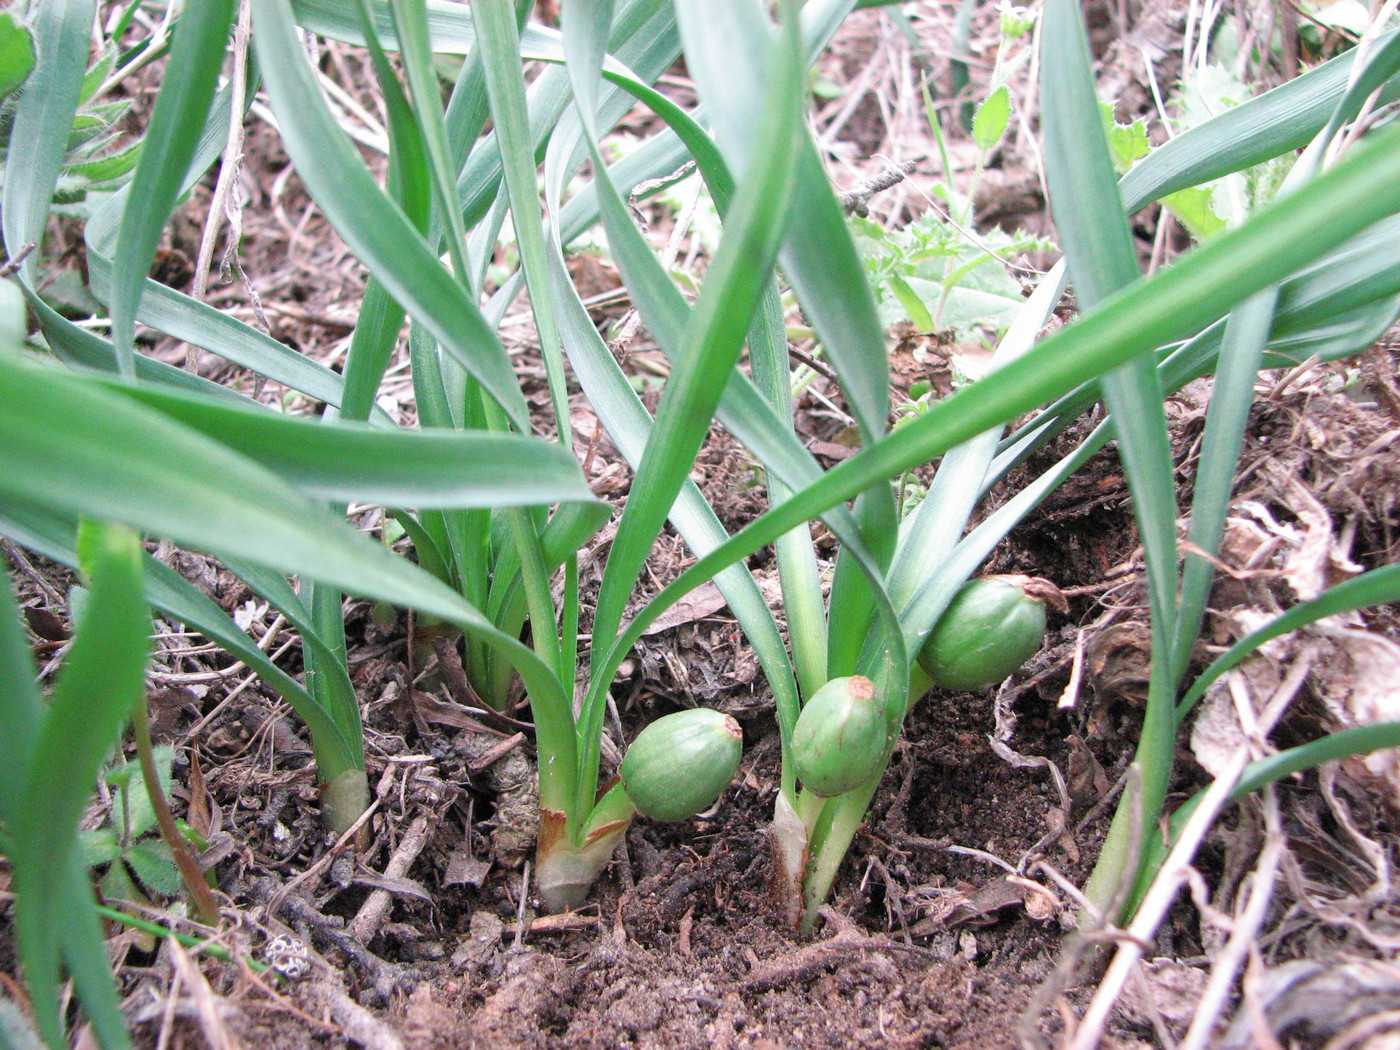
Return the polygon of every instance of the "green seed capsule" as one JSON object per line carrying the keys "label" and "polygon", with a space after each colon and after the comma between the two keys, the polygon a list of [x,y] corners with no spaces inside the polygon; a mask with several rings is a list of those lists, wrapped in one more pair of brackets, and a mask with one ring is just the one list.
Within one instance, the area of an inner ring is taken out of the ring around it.
{"label": "green seed capsule", "polygon": [[927,639],[918,656],[919,663],[938,687],[953,690],[975,690],[1000,683],[1040,649],[1046,630],[1046,600],[1062,607],[1064,599],[1051,583],[1022,576],[994,576],[970,581],[959,591]]}
{"label": "green seed capsule", "polygon": [[802,710],[793,733],[791,751],[797,775],[807,789],[820,797],[834,797],[854,789],[878,774],[884,758],[887,730],[882,705],[877,701],[873,684],[868,678],[858,675],[831,680],[814,693]]}
{"label": "green seed capsule", "polygon": [[664,716],[646,727],[629,748],[619,769],[624,789],[638,811],[658,821],[680,821],[692,817],[713,805],[736,773],[742,753],[742,732],[737,722],[730,716],[709,709],[693,709]]}

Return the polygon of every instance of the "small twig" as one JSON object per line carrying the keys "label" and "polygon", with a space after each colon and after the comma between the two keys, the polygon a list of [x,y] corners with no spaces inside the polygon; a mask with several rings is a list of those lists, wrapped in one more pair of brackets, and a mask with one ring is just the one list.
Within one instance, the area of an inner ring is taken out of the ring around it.
{"label": "small twig", "polygon": [[[404,877],[430,838],[428,814],[420,814],[411,825],[385,867],[383,873],[386,877],[396,879]],[[349,933],[363,943],[368,944],[376,934],[387,913],[392,897],[387,890],[375,889],[369,895],[349,925]]]}
{"label": "small twig", "polygon": [[526,927],[525,918],[525,911],[528,898],[528,891],[530,876],[530,863],[527,859],[524,863],[516,919],[516,926],[513,943],[513,951],[521,948]]}
{"label": "small twig", "polygon": [[[230,81],[230,117],[223,159],[210,204],[199,247],[193,280],[193,298],[203,300],[207,290],[209,268],[222,219],[226,214],[229,222],[229,253],[236,253],[240,224],[237,205],[233,203],[233,190],[241,164],[244,135],[244,104],[251,10],[249,0],[241,0],[233,41],[233,68]],[[193,344],[187,344],[185,368],[197,372],[200,349]]]}
{"label": "small twig", "polygon": [[147,795],[158,824],[161,836],[170,850],[186,890],[201,920],[211,926],[217,926],[219,919],[219,907],[187,842],[177,826],[161,785],[154,758],[146,700],[143,695],[134,706],[132,719],[138,754]]}
{"label": "small twig", "polygon": [[0,278],[8,278],[19,271],[27,257],[34,251],[36,244],[31,241],[23,244],[13,256],[0,266]]}
{"label": "small twig", "polygon": [[825,364],[807,353],[789,345],[789,354],[801,363],[806,365],[821,376],[835,383],[839,383],[838,376]]}
{"label": "small twig", "polygon": [[378,809],[387,792],[381,792],[360,816],[337,840],[325,854],[303,872],[277,890],[269,901],[267,914],[275,915],[292,890],[303,883],[321,874],[344,848],[355,839],[360,830]]}
{"label": "small twig", "polygon": [[887,167],[841,195],[840,200],[844,211],[863,217],[867,216],[869,201],[875,195],[901,183],[917,166],[916,161],[910,160]]}
{"label": "small twig", "polygon": [[1268,838],[1254,871],[1248,899],[1223,949],[1217,955],[1206,987],[1186,1035],[1178,1050],[1201,1050],[1208,1045],[1215,1022],[1223,1009],[1231,987],[1266,917],[1285,844],[1278,804],[1273,788],[1265,791],[1264,808]]}
{"label": "small twig", "polygon": [[1217,778],[1186,825],[1144,898],[1127,932],[1128,938],[1121,943],[1086,1012],[1068,1045],[1068,1050],[1092,1050],[1099,1045],[1109,1016],[1131,972],[1144,953],[1144,949],[1174,900],[1183,880],[1183,874],[1218,813],[1225,804],[1248,759],[1248,753],[1242,749]]}

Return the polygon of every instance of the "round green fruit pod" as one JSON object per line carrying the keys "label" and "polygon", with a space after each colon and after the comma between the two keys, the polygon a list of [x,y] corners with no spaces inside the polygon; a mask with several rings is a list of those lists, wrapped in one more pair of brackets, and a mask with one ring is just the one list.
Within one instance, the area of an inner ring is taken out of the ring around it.
{"label": "round green fruit pod", "polygon": [[733,717],[708,709],[693,709],[664,716],[645,727],[628,750],[619,769],[624,790],[638,811],[657,821],[678,821],[691,818],[712,806],[735,775],[742,753],[742,730]]}
{"label": "round green fruit pod", "polygon": [[850,791],[878,775],[885,756],[887,729],[882,706],[876,699],[874,684],[868,678],[857,675],[830,680],[814,693],[802,710],[793,732],[791,751],[797,775],[807,789],[820,797],[834,797]]}
{"label": "round green fruit pod", "polygon": [[1048,581],[1022,576],[990,576],[968,582],[956,595],[919,652],[918,661],[936,686],[951,690],[969,691],[998,684],[1024,664],[1042,646],[1047,624],[1046,602],[1065,608],[1064,596]]}

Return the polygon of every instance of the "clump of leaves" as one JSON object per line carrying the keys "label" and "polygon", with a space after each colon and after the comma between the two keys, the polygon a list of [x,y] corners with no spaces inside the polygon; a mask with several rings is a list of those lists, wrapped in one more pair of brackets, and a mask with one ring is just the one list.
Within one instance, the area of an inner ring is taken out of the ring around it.
{"label": "clump of leaves", "polygon": [[[159,836],[156,815],[137,764],[123,762],[112,766],[104,780],[113,792],[111,811],[104,826],[82,832],[80,836],[81,856],[89,869],[106,868],[98,884],[104,899],[144,901],[148,895],[173,896],[181,892],[181,879],[169,847]],[[162,789],[168,791],[171,782],[172,748],[160,747],[153,751]],[[193,829],[179,821],[183,834],[198,847],[204,846]]]}
{"label": "clump of leaves", "polygon": [[[1162,205],[1178,220],[1196,242],[1203,241],[1275,199],[1294,161],[1292,156],[1286,154],[1213,180],[1163,196]],[[1211,64],[1195,70],[1182,83],[1171,105],[1177,116],[1170,123],[1176,133],[1188,131],[1249,100],[1252,94],[1248,85],[1224,67]],[[1117,122],[1112,102],[1100,101],[1101,116],[1115,170],[1120,176],[1152,151],[1145,121],[1141,118],[1124,125]]]}
{"label": "clump of leaves", "polygon": [[[80,208],[90,191],[112,191],[128,180],[139,158],[139,143],[118,146],[122,134],[117,126],[132,104],[130,100],[103,102],[101,90],[112,73],[117,57],[114,49],[108,49],[89,67],[81,82],[77,110],[68,129],[59,178],[54,193],[54,203],[84,215],[86,211]],[[32,31],[11,12],[0,13],[0,183],[3,183],[3,165],[8,164],[10,142],[15,126],[18,98],[26,91],[44,92],[50,88],[35,71],[36,45]]]}
{"label": "clump of leaves", "polygon": [[997,228],[974,233],[930,210],[903,228],[893,231],[870,219],[854,217],[849,222],[876,300],[880,320],[886,327],[908,321],[921,333],[950,332],[956,341],[983,341],[1004,331],[1023,301],[1023,292],[1014,272],[1015,260],[1024,254],[1053,250],[1051,242],[1022,230],[1013,234]]}

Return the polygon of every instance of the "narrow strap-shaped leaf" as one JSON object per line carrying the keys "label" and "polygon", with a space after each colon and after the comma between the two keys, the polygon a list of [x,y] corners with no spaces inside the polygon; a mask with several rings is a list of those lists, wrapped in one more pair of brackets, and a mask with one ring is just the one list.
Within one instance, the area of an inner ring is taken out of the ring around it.
{"label": "narrow strap-shaped leaf", "polygon": [[[613,639],[630,590],[668,511],[686,477],[723,390],[723,381],[737,360],[751,316],[784,230],[798,124],[795,58],[779,44],[773,72],[778,74],[761,122],[774,147],[768,156],[755,164],[730,209],[730,221],[707,276],[680,355],[658,406],[656,427],[652,430],[609,556],[595,611],[594,639]],[[581,740],[587,727],[580,721]]]}
{"label": "narrow strap-shaped leaf", "polygon": [[[1141,774],[1140,789],[1122,798],[1085,894],[1100,909],[1116,893],[1125,871],[1139,859],[1132,855],[1131,829],[1151,823],[1160,811],[1169,781],[1173,756],[1171,649],[1177,612],[1176,510],[1173,466],[1158,374],[1151,356],[1142,355],[1104,374],[1098,381],[1116,426],[1120,457],[1133,499],[1134,515],[1145,551],[1154,653],[1145,716],[1133,761]],[[1079,303],[1089,310],[1139,277],[1136,255],[1103,130],[1092,77],[1092,66],[1079,9],[1073,0],[1048,0],[1042,24],[1041,89],[1045,166],[1053,213]]]}
{"label": "narrow strap-shaped leaf", "polygon": [[115,264],[111,302],[112,336],[121,375],[134,379],[133,348],[135,318],[144,280],[152,262],[162,229],[178,199],[187,167],[195,154],[199,136],[212,102],[236,8],[235,0],[206,0],[184,11],[174,30],[171,53],[144,138],[142,152],[125,205],[113,257]]}
{"label": "narrow strap-shaped leaf", "polygon": [[[603,75],[646,103],[681,135],[694,157],[722,215],[726,213],[734,188],[725,162],[702,129],[685,114],[604,54],[603,42],[606,25],[601,8],[575,7],[566,12],[564,34],[580,120],[575,129],[562,129],[551,143],[546,162],[547,192],[558,194],[571,169],[558,158],[569,154],[574,139],[582,138],[596,170],[595,185],[610,246],[636,306],[665,354],[673,363],[678,357],[691,310],[632,223],[598,148],[596,69],[590,63],[607,64]],[[717,408],[718,417],[742,441],[765,450],[773,438],[789,446],[780,456],[779,465],[805,462],[813,478],[821,472],[776,412],[764,405],[744,375],[733,373]],[[786,732],[795,721],[799,701],[781,645],[772,645],[777,632],[765,606],[747,601],[746,584],[737,577],[721,587],[751,642],[773,690],[780,726]],[[810,691],[825,681],[825,648],[819,587],[816,583],[815,558],[805,529],[791,538],[795,547],[805,545],[815,603],[815,620],[800,617],[813,603],[786,599],[792,645],[804,656]],[[789,385],[780,311],[774,329],[781,359],[770,380],[786,394]],[[700,550],[694,530],[678,503],[670,515],[692,549]],[[618,435],[618,411],[603,415],[610,434],[626,443],[628,435]],[[770,284],[764,295],[765,309],[777,310],[776,293]],[[791,553],[780,549],[779,560],[791,583]],[[760,371],[752,328],[749,343],[756,374]],[[590,339],[578,340],[572,354],[586,353]],[[554,55],[542,53],[531,57],[557,61]],[[650,425],[638,407],[640,426]],[[745,590],[745,597],[735,598],[735,589]],[[559,213],[552,197],[551,214]]]}
{"label": "narrow strap-shaped leaf", "polygon": [[[0,446],[8,463],[44,463],[44,471],[0,469],[0,494],[75,514],[99,514],[198,548],[226,554],[334,585],[348,592],[416,608],[476,634],[515,664],[535,705],[540,746],[556,756],[556,767],[572,782],[573,746],[570,705],[553,673],[526,646],[496,629],[474,606],[432,576],[363,536],[264,468],[148,408],[73,378],[0,357],[0,394],[11,409],[0,415]],[[60,433],[50,422],[57,417],[68,421]],[[210,475],[222,479],[219,487],[208,485]]]}
{"label": "narrow strap-shaped leaf", "polygon": [[[1400,127],[1380,132],[1332,169],[1290,198],[1289,207],[1270,206],[1258,212],[1241,228],[1224,233],[1181,258],[1173,267],[1137,282],[1046,340],[1025,356],[931,407],[926,414],[837,466],[782,505],[766,513],[674,580],[630,623],[602,667],[613,670],[648,625],[670,605],[718,571],[842,500],[851,498],[874,482],[927,462],[952,447],[1146,351],[1187,334],[1239,301],[1330,250],[1383,216],[1400,209]],[[1302,231],[1295,222],[1295,207],[1315,218],[1317,225]]]}
{"label": "narrow strap-shaped leaf", "polygon": [[[390,141],[388,193],[420,232],[425,231],[431,193],[424,145],[408,101],[374,33],[365,2],[358,0],[357,4],[365,30],[367,45],[386,109]],[[380,384],[403,324],[405,311],[376,277],[369,278],[346,359],[344,374],[345,390],[342,417],[353,420],[368,419]]]}
{"label": "narrow strap-shaped leaf", "polygon": [[[1387,250],[1400,233],[1400,216],[1380,221],[1281,284],[1269,341],[1275,346],[1292,337],[1325,330],[1359,307],[1370,306],[1400,294],[1400,260]],[[1174,391],[1186,382],[1210,372],[1219,353],[1225,322],[1221,319],[1167,354],[1161,363],[1163,390]],[[1088,384],[1056,401],[1004,439],[998,452],[1023,445],[1027,437],[1038,430],[1047,439],[1098,400],[1097,384]],[[999,458],[996,478],[1012,464]]]}
{"label": "narrow strap-shaped leaf", "polygon": [[[139,316],[141,322],[174,338],[196,346],[265,377],[325,403],[338,406],[343,402],[345,381],[331,369],[300,354],[279,341],[213,307],[143,277]],[[89,251],[88,262],[91,290],[98,299],[111,304],[113,263],[97,251]],[[143,378],[144,366],[136,361],[137,377]]]}
{"label": "narrow strap-shaped leaf", "polygon": [[[1230,314],[1222,337],[1220,357],[1203,434],[1201,456],[1193,496],[1189,541],[1209,557],[1218,552],[1233,485],[1233,475],[1243,443],[1255,383],[1280,293],[1277,285],[1252,297]],[[1369,58],[1338,105],[1331,119],[1288,175],[1279,195],[1283,196],[1314,175],[1331,140],[1339,128],[1359,112],[1367,97],[1400,69],[1400,36],[1395,36]],[[1210,558],[1189,554],[1185,560],[1182,581],[1180,618],[1173,638],[1171,680],[1176,684],[1185,670],[1204,615],[1214,571]]]}
{"label": "narrow strap-shaped leaf", "polygon": [[[1001,428],[995,428],[956,448],[942,458],[930,489],[916,511],[905,520],[889,576],[890,597],[897,603],[907,646],[916,653],[944,610],[944,601],[918,602],[916,595],[940,586],[949,599],[975,567],[954,567],[949,553],[958,545],[991,470]],[[1062,262],[1048,273],[1018,312],[994,353],[994,368],[1028,353],[1063,292],[1066,268]]]}
{"label": "narrow strap-shaped leaf", "polygon": [[90,873],[75,849],[68,858],[57,910],[61,918],[59,930],[64,961],[99,1044],[112,1050],[124,1050],[131,1045],[119,996],[108,959],[105,932],[100,924]]}
{"label": "narrow strap-shaped leaf", "polygon": [[1176,717],[1179,722],[1200,699],[1211,685],[1268,641],[1324,618],[1370,606],[1400,601],[1400,565],[1391,565],[1369,571],[1328,589],[1315,599],[1297,604],[1241,639],[1215,660],[1196,680],[1177,705]]}
{"label": "narrow strap-shaped leaf", "polygon": [[[1340,730],[1304,744],[1275,753],[1248,765],[1230,793],[1230,800],[1238,800],[1288,776],[1313,769],[1327,763],[1366,755],[1379,750],[1400,747],[1400,721],[1383,721]],[[1155,826],[1148,833],[1144,849],[1144,862],[1127,907],[1129,914],[1137,907],[1166,858],[1170,846],[1177,838],[1205,797],[1206,789],[1202,789],[1175,810],[1169,819],[1166,839]]]}
{"label": "narrow strap-shaped leaf", "polygon": [[[819,563],[810,528],[804,525],[779,538],[775,545],[782,599],[793,657],[793,668],[805,697],[811,697],[826,682],[829,660],[828,625],[825,613]],[[781,420],[792,420],[792,376],[782,307],[776,281],[769,282],[748,335],[749,357],[754,383]],[[794,490],[771,470],[764,469],[770,505],[781,504]],[[784,425],[784,435],[795,432]]]}
{"label": "narrow strap-shaped leaf", "polygon": [[[1206,418],[1200,460],[1195,477],[1188,542],[1209,557],[1218,552],[1233,489],[1235,473],[1254,396],[1254,388],[1278,298],[1278,289],[1274,286],[1247,300],[1228,315]],[[1187,554],[1183,566],[1179,611],[1169,654],[1173,686],[1181,679],[1202,624],[1214,572],[1211,560],[1192,551]]]}
{"label": "narrow strap-shaped leaf", "polygon": [[[54,356],[69,367],[114,376],[117,372],[115,349],[110,342],[76,325],[56,312],[28,287],[21,285],[28,306],[33,312]],[[137,355],[136,372],[138,379],[230,403],[252,405],[252,401],[229,388],[201,378],[148,357]]]}
{"label": "narrow strap-shaped leaf", "polygon": [[138,536],[127,528],[105,526],[95,547],[88,603],[76,639],[56,683],[53,701],[34,739],[25,774],[25,793],[14,819],[14,881],[18,905],[15,920],[16,937],[38,1027],[51,1046],[63,1045],[57,990],[59,962],[66,928],[76,918],[63,915],[73,883],[55,873],[66,873],[76,852],[76,829],[101,763],[116,739],[134,703],[144,702],[144,670],[149,651],[150,616],[141,593],[141,549]]}
{"label": "narrow strap-shaped leaf", "polygon": [[0,726],[5,730],[0,736],[0,819],[12,825],[26,786],[24,775],[42,715],[42,703],[35,681],[36,672],[11,588],[10,578],[6,575],[0,583],[0,664],[6,671],[0,678]]}
{"label": "narrow strap-shaped leaf", "polygon": [[1320,136],[1324,148],[1343,125],[1356,117],[1369,96],[1400,74],[1400,33],[1393,33],[1382,39],[1368,51],[1365,66],[1351,82]]}
{"label": "narrow strap-shaped leaf", "polygon": [[[629,463],[640,462],[653,421],[594,326],[568,278],[561,254],[554,258],[556,292],[561,302],[561,333],[576,376],[610,436]],[[754,651],[776,696],[788,695],[795,703],[796,693],[779,630],[757,584],[745,566],[731,565],[715,575],[716,583]],[[697,486],[687,479],[669,512],[670,521],[692,551],[701,556],[726,541],[727,532]],[[590,682],[590,689],[606,689],[607,683]]]}
{"label": "narrow strap-shaped leaf", "polygon": [[[1132,213],[1174,191],[1207,182],[1302,147],[1326,124],[1345,94],[1356,53],[1353,49],[1286,83],[1225,112],[1209,121],[1175,137],[1140,160],[1123,178],[1120,187],[1126,211]],[[1383,86],[1381,103],[1400,97],[1400,78],[1393,78]],[[1384,48],[1400,33],[1397,29],[1376,40],[1376,48]]]}
{"label": "narrow strap-shaped leaf", "polygon": [[190,396],[152,388],[126,390],[107,386],[115,394],[132,398],[271,468],[293,482],[304,493],[331,499],[368,500],[391,506],[448,507],[482,507],[535,505],[566,501],[595,502],[574,456],[551,442],[517,435],[476,432],[385,430],[351,422],[319,423],[263,410],[212,403]]}
{"label": "narrow strap-shaped leaf", "polygon": [[[804,134],[798,150],[792,202],[791,233],[782,250],[782,266],[839,376],[850,409],[867,445],[884,433],[889,409],[888,364],[873,298],[839,204],[809,138]],[[771,90],[763,65],[735,60],[737,52],[753,56],[765,36],[759,4],[739,4],[719,13],[714,3],[689,1],[676,4],[691,70],[706,102],[721,145],[736,171],[742,171],[750,157],[763,157],[773,146],[764,140],[752,118],[752,100]]]}
{"label": "narrow strap-shaped leaf", "polygon": [[[300,685],[267,657],[212,599],[166,565],[147,555],[143,560],[145,600],[176,621],[193,628],[242,661],[285,701],[309,728],[319,771],[328,777],[348,767],[363,763],[363,756]],[[0,533],[56,562],[77,568],[76,525],[73,518],[11,500],[0,514]],[[273,595],[267,581],[240,566],[234,570],[266,598]],[[300,602],[293,593],[293,604],[272,598],[273,604],[286,611]],[[298,619],[305,621],[308,616],[303,608]],[[295,624],[298,616],[289,617]]]}
{"label": "narrow strap-shaped leaf", "polygon": [[[1082,22],[1073,0],[1048,0],[1043,21],[1041,90],[1046,174],[1050,185],[1052,209],[1081,309],[1090,309],[1140,276],[1131,237],[1104,136]],[[1141,357],[1105,375],[1100,381],[1108,407],[1118,420],[1119,451],[1134,500],[1135,513],[1146,554],[1154,619],[1168,639],[1171,635],[1177,597],[1175,506],[1171,454],[1162,402],[1162,393],[1152,361]]]}
{"label": "narrow strap-shaped leaf", "polygon": [[400,303],[430,330],[441,346],[483,385],[521,432],[530,432],[528,411],[503,348],[475,305],[438,263],[436,257],[400,209],[379,189],[343,131],[334,123],[317,88],[286,6],[279,0],[252,0],[255,26],[254,41],[286,147],[310,193],[340,235]]}
{"label": "narrow strap-shaped leaf", "polygon": [[[0,666],[5,670],[0,676],[0,761],[0,820],[13,829],[26,787],[25,776],[41,723],[42,705],[35,683],[35,671],[7,579],[0,583]],[[76,985],[80,999],[104,1045],[118,1048],[129,1044],[100,930],[93,913],[92,892],[83,866],[76,853],[71,857],[62,892],[61,913],[66,917],[61,934],[61,951]]]}
{"label": "narrow strap-shaped leaf", "polygon": [[[467,55],[475,45],[475,33],[468,5],[450,0],[429,0],[427,7],[428,32],[434,54]],[[293,0],[292,5],[297,22],[308,30],[327,37],[360,46],[366,44],[362,24],[343,0]],[[396,51],[400,49],[391,7],[389,0],[370,0],[368,5],[376,34],[385,50]],[[533,44],[550,32],[542,27],[531,25],[524,34],[525,42]]]}
{"label": "narrow strap-shaped leaf", "polygon": [[[558,197],[571,172],[576,143],[582,139],[598,173],[597,183],[613,254],[644,316],[664,316],[653,331],[663,349],[674,361],[689,310],[626,215],[626,208],[611,181],[597,145],[599,101],[595,83],[599,70],[589,64],[606,61],[602,42],[607,26],[600,11],[577,7],[565,15],[570,79],[575,85],[579,119],[559,130],[551,141],[546,159],[545,193],[552,216],[559,215]],[[561,242],[552,241],[557,293],[561,301],[561,330],[576,374],[609,434],[634,470],[643,454],[653,422],[596,331],[574,287],[566,279]],[[793,721],[799,697],[773,615],[751,575],[739,565],[720,573],[715,581],[749,641],[773,691],[781,723],[786,712]],[[722,542],[727,533],[697,487],[687,480],[667,515],[690,549],[701,554]],[[678,122],[697,144],[703,166],[708,138],[667,102],[635,78],[618,70],[613,73],[614,82],[653,105],[668,119]],[[732,188],[723,170],[725,203]],[[549,230],[553,239],[561,236],[557,222]],[[723,169],[717,150],[707,155]]]}
{"label": "narrow strap-shaped leaf", "polygon": [[[40,243],[87,65],[90,36],[96,0],[52,0],[36,7],[31,25],[38,60],[18,101],[9,138],[10,158],[24,156],[24,163],[9,163],[5,173],[2,203],[4,244],[9,257],[17,257],[25,245]],[[19,273],[31,283],[37,270],[37,251],[26,259]]]}
{"label": "narrow strap-shaped leaf", "polygon": [[520,44],[513,7],[496,0],[473,0],[472,6],[492,118],[503,161],[503,172],[518,246],[552,402],[559,441],[566,447],[572,447],[572,430],[560,338],[552,302],[543,224],[539,210],[534,150],[531,142],[523,72],[520,62]]}

